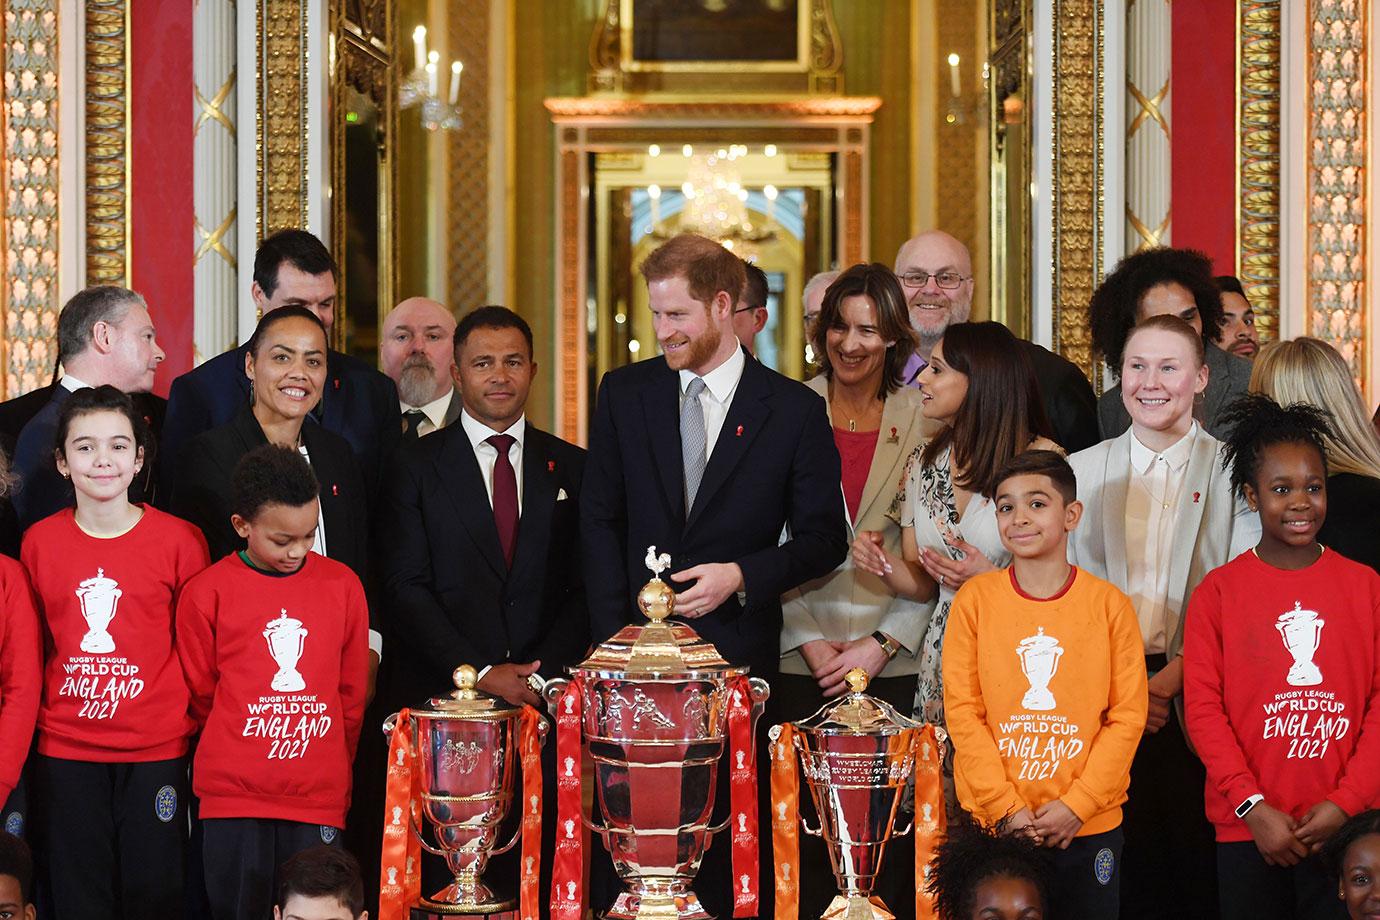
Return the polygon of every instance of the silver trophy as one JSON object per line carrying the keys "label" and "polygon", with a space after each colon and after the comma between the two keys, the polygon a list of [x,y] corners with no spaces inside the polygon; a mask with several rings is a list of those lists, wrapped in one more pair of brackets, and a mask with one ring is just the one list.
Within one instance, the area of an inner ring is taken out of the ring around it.
{"label": "silver trophy", "polygon": [[301,657],[308,632],[300,620],[288,617],[286,610],[282,608],[279,617],[269,621],[263,632],[271,656],[279,668],[271,682],[271,690],[282,693],[298,692],[305,689],[306,683],[296,666]]}
{"label": "silver trophy", "polygon": [[114,639],[107,630],[116,613],[119,601],[123,592],[116,581],[105,576],[103,568],[98,568],[97,576],[81,581],[76,592],[82,614],[88,626],[88,631],[81,640],[80,647],[83,652],[101,654],[115,651]]}
{"label": "silver trophy", "polygon": [[[418,907],[436,914],[488,914],[514,909],[516,898],[497,895],[481,878],[491,856],[509,851],[521,838],[521,822],[510,841],[499,847],[496,836],[512,804],[520,760],[519,730],[522,708],[476,689],[477,670],[465,664],[454,671],[455,692],[429,701],[427,706],[409,710],[417,759],[416,801],[406,808],[396,805],[385,819],[385,834],[411,831],[427,851],[444,859],[453,877],[452,882],[429,898],[423,896]],[[434,832],[437,845],[432,847],[414,817],[418,809]],[[384,723],[384,733],[391,735],[396,723],[396,714]],[[544,742],[548,724],[540,720],[537,731]]]}
{"label": "silver trophy", "polygon": [[1294,661],[1287,674],[1287,683],[1292,686],[1316,686],[1322,682],[1323,676],[1319,668],[1312,659],[1319,646],[1321,635],[1325,622],[1316,611],[1301,609],[1301,604],[1296,601],[1294,610],[1281,615],[1275,624],[1284,644]]}
{"label": "silver trophy", "polygon": [[[801,822],[807,834],[824,838],[839,892],[822,916],[826,920],[891,920],[894,916],[874,891],[888,842],[894,837],[911,833],[912,825],[898,831],[894,828],[899,805],[913,771],[923,725],[897,712],[891,705],[865,693],[869,675],[855,667],[844,677],[850,691],[802,721],[793,723],[795,744],[821,827],[816,830]],[[939,829],[932,805],[923,803],[916,819],[929,832]],[[779,734],[779,726],[771,731],[774,740]]]}
{"label": "silver trophy", "polygon": [[[674,592],[659,577],[671,560],[649,548],[647,563],[655,577],[640,590],[636,602],[651,621],[643,626],[628,626],[598,647],[584,662],[568,671],[583,683],[583,739],[595,768],[595,789],[606,826],[588,825],[602,837],[618,875],[628,886],[605,916],[614,920],[709,920],[691,885],[713,836],[728,829],[734,818],[712,828],[709,824],[715,800],[719,763],[725,749],[731,680],[748,673],[745,667],[732,667],[686,624],[665,622],[673,610]],[[765,680],[751,678],[751,723],[754,728],[770,692]],[[545,695],[554,713],[569,681],[558,679],[547,682]],[[576,828],[558,829],[558,833],[576,833]]]}

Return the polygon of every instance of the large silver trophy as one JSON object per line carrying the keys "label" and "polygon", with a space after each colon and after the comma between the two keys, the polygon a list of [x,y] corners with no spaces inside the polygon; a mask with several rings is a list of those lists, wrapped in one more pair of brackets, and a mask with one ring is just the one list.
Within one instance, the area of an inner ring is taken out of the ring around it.
{"label": "large silver trophy", "polygon": [[[816,830],[801,822],[807,834],[824,838],[839,892],[822,916],[827,920],[891,920],[894,915],[874,892],[889,840],[915,830],[930,840],[939,834],[944,824],[937,772],[942,734],[897,712],[890,704],[865,693],[869,675],[855,667],[844,677],[850,691],[804,720],[790,724],[790,735],[821,826]],[[900,832],[895,829],[898,808],[918,763],[935,770],[916,799],[915,820]],[[787,819],[785,802],[773,803]],[[781,739],[780,726],[772,729],[773,739]],[[777,880],[789,885],[789,878]]]}
{"label": "large silver trophy", "polygon": [[[520,760],[519,735],[522,708],[476,689],[477,671],[464,664],[454,671],[455,691],[409,711],[417,760],[414,802],[395,806],[385,816],[385,835],[400,827],[415,834],[423,849],[446,860],[453,882],[429,898],[423,897],[417,907],[438,914],[487,914],[513,909],[516,899],[496,894],[481,878],[491,856],[509,851],[521,837],[521,825],[508,843],[498,846],[497,835],[512,803]],[[434,832],[438,846],[431,846],[415,818],[419,810]],[[385,733],[392,735],[396,720],[391,718],[383,724]],[[539,720],[539,737],[544,737],[548,725]]]}
{"label": "large silver trophy", "polygon": [[567,687],[579,685],[580,732],[594,768],[595,790],[605,826],[584,822],[601,837],[626,888],[605,916],[614,920],[707,920],[708,916],[691,886],[706,850],[717,833],[744,825],[732,815],[720,826],[710,827],[719,767],[728,735],[731,695],[736,691],[751,697],[742,710],[750,738],[771,690],[761,678],[746,679],[747,668],[730,666],[710,643],[705,642],[687,625],[665,621],[673,613],[674,593],[659,577],[671,560],[649,548],[647,563],[655,577],[641,589],[636,602],[651,622],[624,628],[569,671],[572,680],[550,680],[544,692],[561,728],[561,708],[577,702]]}

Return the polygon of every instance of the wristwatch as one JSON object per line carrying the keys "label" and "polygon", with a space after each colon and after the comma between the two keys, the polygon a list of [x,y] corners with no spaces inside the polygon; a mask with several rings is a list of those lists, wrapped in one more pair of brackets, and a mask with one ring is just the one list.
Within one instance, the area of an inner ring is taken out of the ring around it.
{"label": "wristwatch", "polygon": [[874,631],[870,636],[879,644],[889,660],[895,657],[900,649],[900,644],[880,631]]}
{"label": "wristwatch", "polygon": [[1237,806],[1235,810],[1235,815],[1239,818],[1244,819],[1251,810],[1258,804],[1264,800],[1263,795],[1257,793],[1248,797]]}

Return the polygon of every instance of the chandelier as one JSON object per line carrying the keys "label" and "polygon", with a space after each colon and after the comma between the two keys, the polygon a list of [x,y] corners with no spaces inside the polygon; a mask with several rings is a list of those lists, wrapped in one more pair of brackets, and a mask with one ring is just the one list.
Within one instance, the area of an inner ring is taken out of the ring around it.
{"label": "chandelier", "polygon": [[426,27],[420,24],[413,32],[414,56],[415,67],[403,80],[399,89],[399,106],[403,109],[420,107],[421,124],[428,130],[458,130],[464,126],[458,104],[460,80],[464,65],[457,59],[451,63],[448,102],[439,95],[439,53],[434,50],[428,52],[426,45]]}
{"label": "chandelier", "polygon": [[682,151],[688,159],[687,177],[680,190],[685,199],[678,226],[674,232],[665,227],[660,220],[661,189],[656,184],[647,188],[652,214],[652,235],[659,239],[666,239],[678,232],[693,232],[713,239],[744,257],[757,244],[774,239],[776,234],[772,226],[772,212],[778,191],[769,184],[762,190],[767,202],[767,219],[761,224],[752,223],[747,206],[748,190],[744,187],[735,161],[749,152],[745,145],[733,145],[710,154],[697,154],[687,145]]}

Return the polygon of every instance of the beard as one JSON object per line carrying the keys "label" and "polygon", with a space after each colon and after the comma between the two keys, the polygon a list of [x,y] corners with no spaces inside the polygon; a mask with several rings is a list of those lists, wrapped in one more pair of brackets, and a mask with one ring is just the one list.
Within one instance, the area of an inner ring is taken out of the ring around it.
{"label": "beard", "polygon": [[403,366],[397,385],[400,398],[407,406],[419,407],[431,402],[437,398],[435,394],[438,387],[435,368],[431,361],[424,355],[417,355],[407,360]]}
{"label": "beard", "polygon": [[[935,344],[940,341],[950,325],[967,322],[971,312],[971,302],[965,303],[947,299],[938,302],[924,301],[926,308],[922,308],[918,303],[911,303],[908,310],[912,327],[923,349],[932,349]],[[942,309],[925,309],[936,306]]]}
{"label": "beard", "polygon": [[688,339],[685,347],[673,352],[665,352],[668,366],[675,370],[686,370],[702,366],[716,353],[723,339],[723,333],[717,326],[710,326],[699,336]]}

